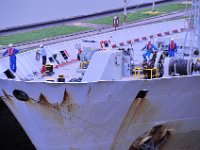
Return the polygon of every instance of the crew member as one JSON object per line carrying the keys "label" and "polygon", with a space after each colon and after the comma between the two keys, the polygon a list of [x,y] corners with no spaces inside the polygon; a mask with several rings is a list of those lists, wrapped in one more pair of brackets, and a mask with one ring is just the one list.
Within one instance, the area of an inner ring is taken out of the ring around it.
{"label": "crew member", "polygon": [[43,46],[41,43],[40,48],[38,52],[40,52],[40,53],[42,57],[42,65],[46,65],[47,56],[46,52],[46,48],[45,50],[44,45]]}
{"label": "crew member", "polygon": [[170,57],[174,57],[175,53],[176,51],[177,53],[177,47],[176,42],[175,44],[173,37],[170,41],[170,42],[168,46],[168,56]]}
{"label": "crew member", "polygon": [[8,54],[9,55],[10,63],[10,69],[15,73],[17,69],[16,62],[16,54],[20,51],[15,48],[14,49],[12,44],[9,44],[7,49],[6,50],[2,55],[3,56],[7,55]]}
{"label": "crew member", "polygon": [[110,40],[106,41],[107,40],[102,40],[100,43],[100,48],[102,49],[110,47],[109,46]]}
{"label": "crew member", "polygon": [[151,42],[151,40],[148,40],[145,46],[144,47],[143,49],[142,47],[142,51],[145,50],[147,51],[143,54],[143,57],[144,61],[147,61],[147,56],[149,61],[150,57],[150,56],[152,52],[154,52],[155,49],[157,51],[158,50],[157,47],[154,46]]}
{"label": "crew member", "polygon": [[77,59],[80,60],[81,60],[81,56],[82,50],[80,47],[78,50]]}

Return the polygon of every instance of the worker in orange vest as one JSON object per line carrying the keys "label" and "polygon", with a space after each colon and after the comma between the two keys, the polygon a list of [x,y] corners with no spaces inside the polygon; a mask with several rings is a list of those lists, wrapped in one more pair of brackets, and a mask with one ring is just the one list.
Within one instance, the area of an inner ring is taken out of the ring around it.
{"label": "worker in orange vest", "polygon": [[149,39],[146,44],[142,49],[142,51],[146,50],[146,51],[143,55],[144,62],[145,61],[147,61],[147,56],[149,61],[150,57],[150,56],[152,52],[154,52],[158,51],[158,48],[154,46],[151,42],[151,40]]}
{"label": "worker in orange vest", "polygon": [[175,44],[173,37],[170,41],[169,45],[168,46],[168,56],[170,57],[174,57],[174,56],[177,51],[177,47],[176,42]]}
{"label": "worker in orange vest", "polygon": [[106,41],[107,40],[104,40],[100,41],[100,47],[101,49],[109,47],[110,40]]}
{"label": "worker in orange vest", "polygon": [[7,55],[8,54],[9,55],[10,63],[10,69],[15,73],[17,69],[16,62],[16,54],[20,51],[12,47],[14,46],[11,44],[9,44],[7,49],[6,50],[2,55],[3,56]]}

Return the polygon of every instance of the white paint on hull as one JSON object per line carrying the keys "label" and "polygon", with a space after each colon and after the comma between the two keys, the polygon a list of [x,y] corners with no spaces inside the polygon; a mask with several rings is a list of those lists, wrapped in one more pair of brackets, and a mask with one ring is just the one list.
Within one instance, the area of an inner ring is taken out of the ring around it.
{"label": "white paint on hull", "polygon": [[[83,150],[90,149],[100,150],[111,149],[118,149],[120,150],[127,149],[136,138],[157,124],[165,124],[167,128],[172,129],[172,136],[179,133],[184,134],[194,131],[199,131],[200,123],[199,98],[200,94],[199,90],[200,76],[190,76],[186,77],[179,77],[159,79],[149,80],[127,81],[103,81],[87,83],[74,83],[58,84],[35,82],[9,81],[0,79],[1,89],[5,90],[8,95],[12,95],[12,91],[15,89],[23,90],[32,98],[38,101],[41,92],[45,95],[49,103],[44,104],[31,101],[27,102],[22,102],[11,96],[12,100],[4,99],[4,101],[9,107],[25,130],[37,149],[79,149]],[[133,104],[134,99],[139,91],[143,89],[148,89],[149,91],[146,98],[142,102],[132,113],[131,115],[127,115],[128,110]],[[64,103],[62,102],[65,88],[70,97]],[[1,90],[0,95],[4,95]],[[180,145],[185,143],[176,143]],[[114,144],[114,148],[110,146]]]}

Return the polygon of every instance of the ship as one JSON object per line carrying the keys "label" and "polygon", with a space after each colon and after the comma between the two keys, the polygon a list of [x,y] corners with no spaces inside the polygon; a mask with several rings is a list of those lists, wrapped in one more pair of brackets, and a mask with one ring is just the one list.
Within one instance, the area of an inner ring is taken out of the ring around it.
{"label": "ship", "polygon": [[[62,50],[57,53],[55,49],[48,61],[51,63],[46,65],[43,74],[41,70],[33,70],[33,68],[40,68],[41,64],[38,55],[37,50],[28,51],[17,55],[17,61],[21,64],[16,73],[12,73],[8,68],[9,58],[1,58],[0,63],[1,74],[0,83],[0,97],[14,115],[36,148],[40,150],[53,150],[57,149],[70,150],[157,150],[180,150],[184,149],[193,150],[198,150],[200,147],[199,141],[200,137],[200,111],[199,107],[200,87],[200,59],[198,58],[200,25],[200,9],[200,0],[193,0],[190,18],[190,24],[188,24],[187,30],[181,29],[186,35],[186,38],[181,41],[179,47],[176,57],[167,57],[166,54],[169,37],[159,37],[154,41],[160,49],[148,62],[142,63],[138,63],[135,59],[137,52],[133,49],[131,41],[127,41],[130,48],[126,49],[123,42],[119,43],[120,47],[110,44],[110,37],[102,42],[103,46],[101,50],[97,45],[95,40],[90,38],[84,39],[80,39],[81,43],[72,40],[75,49],[83,51],[77,55],[74,51]],[[179,32],[175,30],[171,32]],[[134,42],[138,42],[137,38]]]}

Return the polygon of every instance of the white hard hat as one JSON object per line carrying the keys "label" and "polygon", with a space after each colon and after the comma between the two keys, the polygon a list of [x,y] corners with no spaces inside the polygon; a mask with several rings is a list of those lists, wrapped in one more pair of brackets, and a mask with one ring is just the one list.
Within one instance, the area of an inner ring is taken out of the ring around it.
{"label": "white hard hat", "polygon": [[174,41],[174,38],[169,39],[172,41]]}
{"label": "white hard hat", "polygon": [[12,47],[14,45],[10,43],[8,46],[8,47]]}
{"label": "white hard hat", "polygon": [[147,44],[151,43],[151,40],[149,38],[147,41]]}
{"label": "white hard hat", "polygon": [[40,47],[41,49],[43,46],[43,44],[41,44]]}

